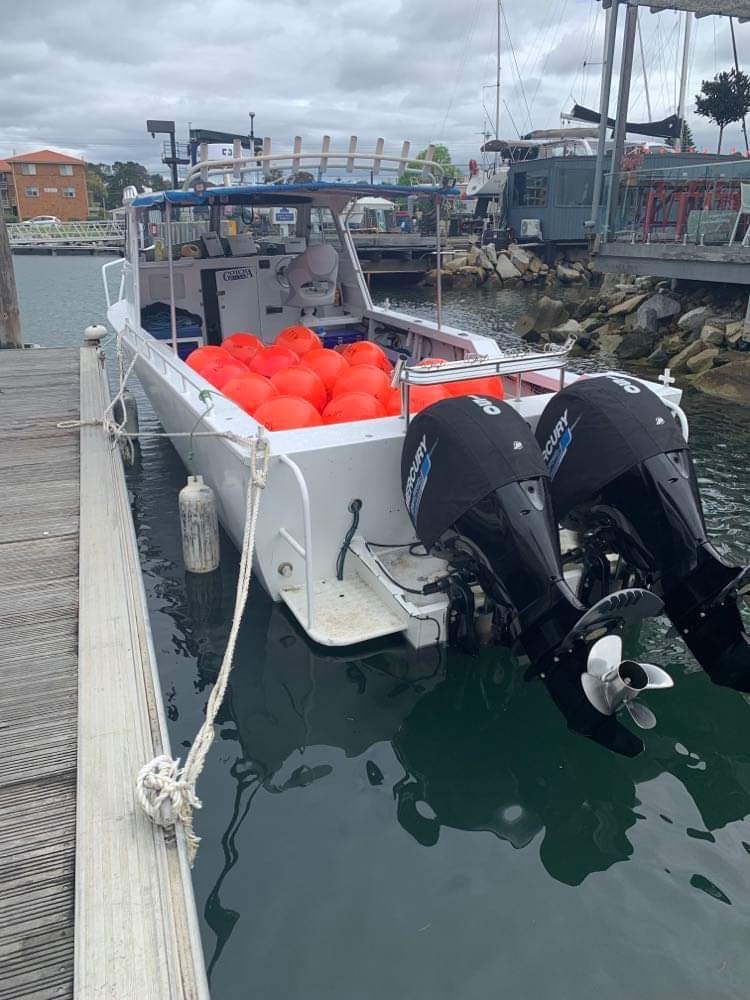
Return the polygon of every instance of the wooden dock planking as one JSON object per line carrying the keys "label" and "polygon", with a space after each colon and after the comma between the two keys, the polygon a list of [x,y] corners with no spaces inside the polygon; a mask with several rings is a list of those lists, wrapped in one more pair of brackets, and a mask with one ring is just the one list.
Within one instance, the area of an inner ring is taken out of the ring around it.
{"label": "wooden dock planking", "polygon": [[[4,515],[0,522],[0,722],[3,764],[0,774],[0,998],[72,996],[76,769],[78,514],[78,431],[48,433],[52,421],[77,417],[79,393],[79,350],[59,351],[5,351],[0,358],[0,501]],[[45,405],[38,405],[42,381],[54,378],[54,389]],[[37,480],[39,469],[51,468],[62,474]]]}
{"label": "wooden dock planking", "polygon": [[134,798],[134,773],[167,744],[137,551],[120,458],[100,427],[58,428],[60,420],[99,420],[109,396],[96,349],[9,350],[0,355],[0,538],[0,741],[4,752],[0,777],[0,999],[64,997],[174,1000],[208,997],[191,886],[181,838],[168,837],[139,814]]}

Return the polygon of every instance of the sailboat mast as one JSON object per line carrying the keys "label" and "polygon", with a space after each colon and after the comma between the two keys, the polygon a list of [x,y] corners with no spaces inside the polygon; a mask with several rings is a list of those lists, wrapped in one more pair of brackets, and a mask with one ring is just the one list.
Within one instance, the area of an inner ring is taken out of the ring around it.
{"label": "sailboat mast", "polygon": [[[500,66],[501,52],[501,28],[502,6],[502,0],[497,0],[497,41],[496,64],[496,92],[495,115],[495,139],[499,141],[500,107],[500,98],[501,70]],[[498,159],[498,152],[496,149],[495,154],[495,168],[497,171]]]}
{"label": "sailboat mast", "polygon": [[685,20],[684,33],[684,37],[680,83],[679,100],[677,114],[682,123],[680,137],[675,146],[677,151],[681,152],[685,133],[684,121],[688,68],[690,42],[692,21],[690,12],[686,11],[684,15]]}

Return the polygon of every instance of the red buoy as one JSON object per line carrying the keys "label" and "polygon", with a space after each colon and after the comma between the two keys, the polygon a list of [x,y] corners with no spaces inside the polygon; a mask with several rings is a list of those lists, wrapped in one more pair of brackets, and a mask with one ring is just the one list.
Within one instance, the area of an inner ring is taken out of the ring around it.
{"label": "red buoy", "polygon": [[326,406],[322,414],[324,424],[372,419],[387,416],[385,408],[374,396],[363,392],[350,392],[334,397]]}
{"label": "red buoy", "polygon": [[472,379],[463,381],[450,383],[448,386],[449,393],[453,396],[475,395],[486,396],[498,399],[504,399],[504,389],[502,379],[498,376],[488,376],[488,377]]}
{"label": "red buoy", "polygon": [[341,352],[342,356],[353,366],[364,365],[370,365],[378,368],[389,374],[392,370],[392,366],[382,347],[370,341],[359,341],[348,345]]}
{"label": "red buoy", "polygon": [[262,341],[257,337],[249,333],[243,332],[236,332],[224,340],[222,345],[226,351],[230,353],[233,357],[242,362],[247,364],[258,351],[263,349],[264,345]]}
{"label": "red buoy", "polygon": [[307,400],[321,413],[326,404],[328,396],[324,385],[320,378],[310,369],[301,365],[297,365],[282,369],[272,376],[271,381],[281,395],[295,396]]}
{"label": "red buoy", "polygon": [[[409,413],[413,414],[442,399],[449,398],[450,394],[444,385],[427,385],[425,386],[411,386],[409,390]],[[391,394],[386,402],[387,415],[399,415],[401,411],[400,393],[399,389],[392,389]]]}
{"label": "red buoy", "polygon": [[248,368],[257,374],[270,378],[279,371],[285,368],[299,363],[299,356],[292,350],[282,345],[275,344],[256,353],[248,364]]}
{"label": "red buoy", "polygon": [[308,368],[316,373],[323,383],[329,396],[332,394],[333,388],[340,375],[349,368],[349,364],[342,355],[334,350],[323,348],[316,348],[306,353],[301,361],[302,366]]}
{"label": "red buoy", "polygon": [[390,382],[387,374],[381,369],[371,365],[358,364],[344,371],[335,383],[333,391],[333,398],[348,392],[365,392],[375,397],[382,405],[386,404],[390,390]]}
{"label": "red buoy", "polygon": [[188,356],[186,361],[187,365],[197,372],[201,373],[204,367],[212,361],[220,361],[227,363],[231,361],[232,357],[230,353],[222,347],[211,345],[206,345],[193,350]]}
{"label": "red buoy", "polygon": [[233,379],[243,377],[247,375],[248,371],[247,367],[240,362],[231,359],[228,363],[221,361],[215,362],[211,362],[203,368],[200,374],[209,382],[218,389],[222,390],[226,383]]}
{"label": "red buoy", "polygon": [[255,373],[247,372],[244,376],[232,379],[224,384],[223,394],[236,403],[246,412],[252,415],[259,406],[266,401],[279,395],[278,391],[271,381]]}
{"label": "red buoy", "polygon": [[298,356],[302,357],[310,351],[322,348],[322,342],[314,331],[303,325],[292,325],[282,330],[275,339],[275,344],[287,347],[294,351]]}
{"label": "red buoy", "polygon": [[306,400],[291,396],[278,396],[260,405],[255,412],[254,418],[269,430],[277,431],[316,426],[322,424],[321,416],[315,408]]}

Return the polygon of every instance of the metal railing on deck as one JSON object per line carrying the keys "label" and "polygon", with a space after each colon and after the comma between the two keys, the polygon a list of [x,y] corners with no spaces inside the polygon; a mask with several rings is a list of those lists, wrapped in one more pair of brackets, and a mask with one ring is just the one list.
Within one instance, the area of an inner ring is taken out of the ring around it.
{"label": "metal railing on deck", "polygon": [[750,190],[750,158],[737,158],[719,162],[692,164],[683,162],[659,166],[641,165],[634,159],[632,168],[605,175],[605,195],[597,225],[598,235],[603,242],[654,243],[675,243],[687,245],[725,245],[742,242],[750,217],[741,213],[743,184],[746,189],[745,202]]}

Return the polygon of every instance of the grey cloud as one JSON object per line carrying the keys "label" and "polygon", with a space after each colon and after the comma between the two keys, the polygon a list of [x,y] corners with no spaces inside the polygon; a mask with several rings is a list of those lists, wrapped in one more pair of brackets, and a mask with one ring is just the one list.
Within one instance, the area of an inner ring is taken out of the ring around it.
{"label": "grey cloud", "polygon": [[[114,6],[86,0],[63,6],[58,0],[33,0],[4,11],[0,53],[0,156],[46,146],[71,149],[94,161],[133,157],[158,170],[161,145],[145,132],[146,117],[175,118],[182,139],[189,124],[241,132],[249,128],[248,111],[257,111],[256,131],[273,136],[275,147],[286,147],[296,133],[315,143],[324,132],[344,141],[354,132],[369,141],[382,134],[394,149],[406,137],[419,149],[431,140],[446,142],[459,163],[477,155],[485,119],[484,105],[494,108],[495,11],[485,0],[297,0],[179,0],[131,0]],[[505,0],[507,19],[535,128],[551,127],[585,89],[590,103],[598,100],[598,67],[582,73],[582,60],[599,61],[604,16],[595,0]],[[652,81],[651,92],[657,117],[672,112],[676,15],[643,13],[642,25]],[[699,22],[688,94],[691,105],[701,79],[732,64],[728,24],[711,19]],[[511,116],[522,132],[530,126],[505,30],[502,99],[510,106],[501,113],[502,129],[513,135]],[[715,130],[698,118],[692,127],[700,145],[715,145]],[[632,111],[646,114],[637,61]],[[750,50],[750,25],[737,28],[740,55]],[[727,136],[730,147],[739,137]]]}

